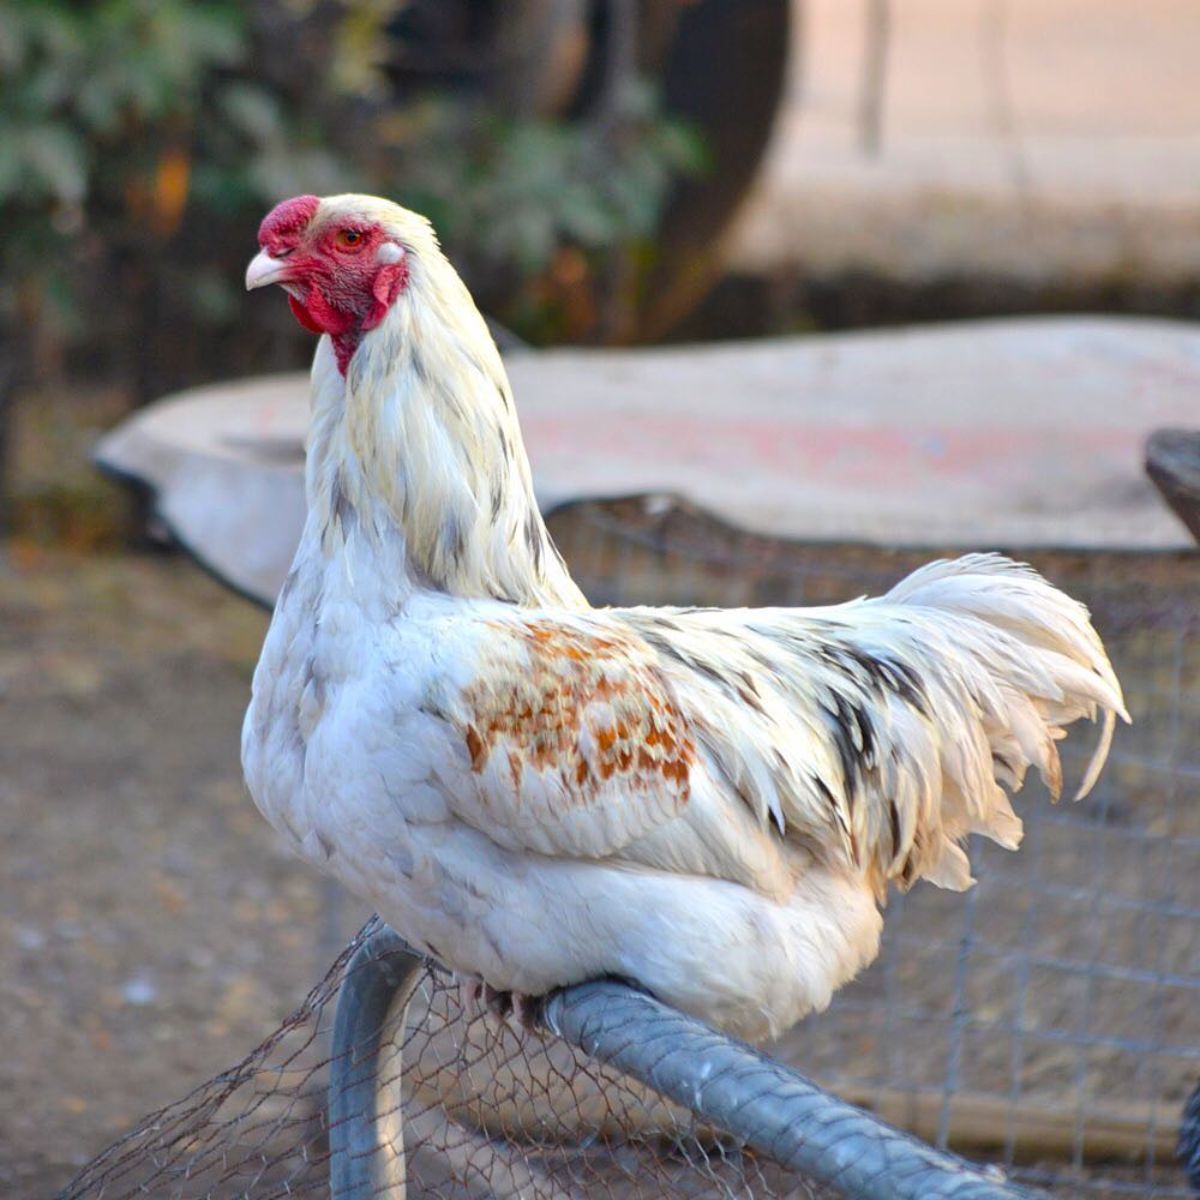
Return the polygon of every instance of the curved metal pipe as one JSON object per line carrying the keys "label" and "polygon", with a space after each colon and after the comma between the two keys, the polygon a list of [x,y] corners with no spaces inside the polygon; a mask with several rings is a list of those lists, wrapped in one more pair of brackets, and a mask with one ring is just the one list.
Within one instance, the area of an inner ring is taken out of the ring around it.
{"label": "curved metal pipe", "polygon": [[349,963],[338,997],[334,1026],[329,1088],[330,1189],[333,1200],[363,1200],[367,1197],[387,1196],[390,1200],[405,1200],[406,1172],[403,1138],[400,1059],[405,1012],[426,963],[392,930],[383,924],[365,938]]}
{"label": "curved metal pipe", "polygon": [[1177,1157],[1183,1166],[1192,1191],[1196,1196],[1200,1196],[1200,1083],[1189,1096],[1185,1105],[1178,1138]]}
{"label": "curved metal pipe", "polygon": [[[780,1164],[857,1200],[1024,1200],[1037,1194],[989,1175],[896,1130],[815,1086],[791,1069],[630,987],[615,981],[595,981],[552,994],[543,1007],[542,1020],[553,1033],[601,1061],[614,1066]],[[406,1194],[399,1059],[404,1015],[425,963],[394,931],[382,924],[359,947],[350,962],[337,1004],[330,1086],[330,1183],[334,1200],[358,1200],[381,1196],[403,1200]]]}
{"label": "curved metal pipe", "polygon": [[742,1140],[745,1144],[810,1179],[829,1185],[855,1200],[1012,1200],[1038,1195],[981,1172],[898,1131],[824,1091],[789,1068],[630,987],[613,981],[596,981],[555,993],[546,1002],[542,1018],[554,1033],[605,1063],[612,1065]]}

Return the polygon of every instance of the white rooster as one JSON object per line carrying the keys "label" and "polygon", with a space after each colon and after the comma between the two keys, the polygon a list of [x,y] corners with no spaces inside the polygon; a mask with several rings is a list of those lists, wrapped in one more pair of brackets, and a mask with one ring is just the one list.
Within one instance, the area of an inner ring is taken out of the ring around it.
{"label": "white rooster", "polygon": [[322,336],[313,365],[305,530],[263,648],[242,738],[245,776],[260,811],[301,853],[368,900],[410,942],[527,1017],[532,997],[600,975],[626,977],[672,1005],[752,1040],[778,1034],[829,997],[877,954],[886,891],[922,878],[959,890],[972,882],[960,842],[973,831],[1015,848],[1022,828],[1006,797],[1033,764],[1057,794],[1061,779],[1056,744],[1067,723],[1104,712],[1101,742],[1079,792],[1087,792],[1105,759],[1122,692],[1085,609],[1025,567],[991,554],[927,565],[881,597],[823,609],[590,609],[540,520],[506,373],[484,322],[425,219],[382,199],[348,195],[290,199],[265,218],[246,287],[281,284],[299,321]]}

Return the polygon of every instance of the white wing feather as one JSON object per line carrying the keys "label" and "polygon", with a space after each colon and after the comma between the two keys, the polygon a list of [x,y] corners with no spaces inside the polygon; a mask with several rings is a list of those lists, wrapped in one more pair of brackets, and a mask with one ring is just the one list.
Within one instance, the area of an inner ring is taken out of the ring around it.
{"label": "white wing feather", "polygon": [[[924,567],[881,598],[821,609],[522,611],[489,622],[467,685],[435,701],[459,733],[473,776],[451,788],[455,813],[508,848],[618,860],[733,878],[771,892],[779,887],[779,863],[763,837],[865,876],[880,896],[893,881],[906,886],[921,876],[952,889],[971,883],[961,839],[975,831],[1015,849],[1022,830],[1004,789],[1019,789],[1029,766],[1036,767],[1056,797],[1062,783],[1057,744],[1066,723],[1104,711],[1104,732],[1079,794],[1088,790],[1107,752],[1115,713],[1124,713],[1119,686],[1085,610],[1030,570],[998,556],[977,555]],[[715,792],[722,807],[718,821],[702,802]],[[671,842],[655,833],[673,819]]]}

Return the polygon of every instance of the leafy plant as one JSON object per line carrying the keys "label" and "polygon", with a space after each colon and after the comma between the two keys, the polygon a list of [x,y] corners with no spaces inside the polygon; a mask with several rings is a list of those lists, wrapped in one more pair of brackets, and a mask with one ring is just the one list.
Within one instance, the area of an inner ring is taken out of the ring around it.
{"label": "leafy plant", "polygon": [[[593,335],[606,284],[605,268],[614,253],[627,253],[646,260],[652,257],[654,236],[673,180],[704,168],[704,153],[698,138],[687,128],[662,116],[656,94],[642,83],[628,88],[606,120],[574,124],[512,119],[471,106],[434,102],[379,122],[380,142],[393,150],[391,168],[402,202],[429,215],[470,283],[499,316],[538,339]],[[572,294],[586,299],[570,313]]]}
{"label": "leafy plant", "polygon": [[[144,297],[157,264],[168,265],[164,249],[179,228],[191,200],[199,117],[230,85],[230,74],[245,62],[248,44],[245,18],[239,5],[216,3],[198,5],[175,0],[108,0],[82,5],[41,1],[9,5],[0,42],[0,208],[6,229],[1,254],[5,284],[0,301],[10,321],[15,312],[41,330],[56,323],[76,332],[99,312],[110,318]],[[105,295],[106,307],[88,302]],[[239,152],[254,153],[248,143]]]}
{"label": "leafy plant", "polygon": [[[562,124],[503,115],[455,98],[397,101],[384,73],[402,0],[256,0],[253,4],[183,0],[9,0],[0,29],[0,318],[8,330],[9,353],[30,350],[46,371],[64,345],[101,366],[129,375],[143,399],[191,379],[263,366],[287,351],[282,327],[256,314],[247,325],[237,291],[240,268],[264,208],[285,194],[359,189],[378,191],[429,213],[468,280],[492,309],[537,337],[604,335],[606,311],[631,301],[639,262],[647,262],[672,179],[703,162],[696,138],[663,115],[650,89],[630,86],[601,119]],[[35,331],[33,340],[12,336],[17,329]]]}

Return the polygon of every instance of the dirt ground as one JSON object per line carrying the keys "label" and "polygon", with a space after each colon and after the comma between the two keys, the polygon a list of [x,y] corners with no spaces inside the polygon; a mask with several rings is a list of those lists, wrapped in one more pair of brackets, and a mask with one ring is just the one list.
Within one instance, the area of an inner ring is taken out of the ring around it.
{"label": "dirt ground", "polygon": [[[0,1195],[18,1200],[49,1196],[86,1161],[148,1113],[236,1063],[293,1010],[367,913],[283,852],[243,791],[238,762],[239,725],[267,615],[214,583],[182,556],[51,552],[14,547],[0,564],[0,823],[6,870],[0,874]],[[1025,1136],[1018,1114],[1100,1137],[1094,1118],[1115,1123],[1121,1147],[1153,1144],[1165,1163],[1170,1130],[1200,1062],[1200,1018],[1194,1002],[1200,974],[1200,811],[1193,730],[1200,730],[1200,646],[1193,603],[1200,564],[1194,555],[1129,558],[1055,554],[1036,560],[1053,579],[1090,602],[1125,684],[1135,727],[1122,731],[1098,794],[1077,810],[1026,797],[1027,841],[1019,856],[988,850],[979,889],[966,898],[923,887],[889,910],[887,947],[878,966],[845,991],[834,1009],[776,1048],[787,1059],[933,1137],[953,1046],[962,1044],[952,1131],[1005,1121]],[[633,502],[552,522],[557,540],[590,596],[601,602],[820,603],[886,585],[927,554],[789,546],[726,531],[685,512],[652,518]],[[1137,1181],[1169,1180],[1138,1153],[1126,1169]],[[908,1114],[913,1087],[933,1100],[926,1116]],[[1058,1195],[1107,1195],[1066,1185]]]}
{"label": "dirt ground", "polygon": [[0,883],[0,1194],[12,1200],[50,1196],[84,1162],[140,1117],[240,1059],[298,1003],[359,919],[353,903],[337,903],[326,883],[280,851],[243,789],[238,762],[239,726],[267,616],[224,590],[179,556],[72,557],[45,552],[14,553],[0,568],[0,834],[5,851]]}

